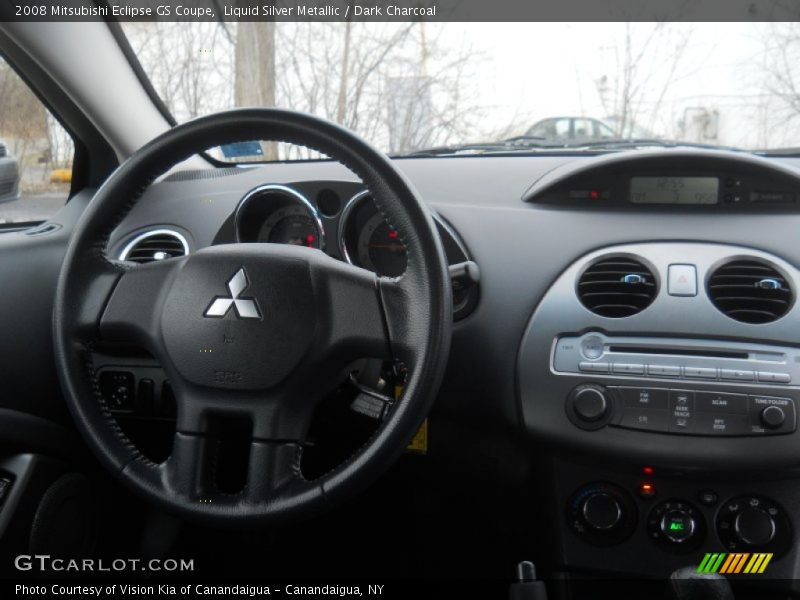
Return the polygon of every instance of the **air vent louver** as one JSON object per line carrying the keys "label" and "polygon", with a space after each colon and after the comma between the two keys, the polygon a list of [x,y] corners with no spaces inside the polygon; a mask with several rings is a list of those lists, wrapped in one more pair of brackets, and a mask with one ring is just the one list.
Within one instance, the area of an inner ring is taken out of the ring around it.
{"label": "air vent louver", "polygon": [[125,260],[142,264],[186,255],[189,251],[188,244],[183,236],[174,230],[156,230],[147,232],[136,237],[124,248],[120,255],[120,260]]}
{"label": "air vent louver", "polygon": [[785,315],[791,305],[793,297],[791,288],[785,278],[775,268],[764,262],[756,260],[736,260],[723,265],[715,270],[710,276],[707,286],[708,295],[714,305],[722,312],[731,318],[745,323],[760,324],[772,322]]}
{"label": "air vent louver", "polygon": [[656,280],[651,271],[641,262],[625,257],[605,258],[594,264],[585,271],[578,282],[578,297],[585,307],[596,314],[611,318],[620,318],[635,315],[651,304],[657,292]]}

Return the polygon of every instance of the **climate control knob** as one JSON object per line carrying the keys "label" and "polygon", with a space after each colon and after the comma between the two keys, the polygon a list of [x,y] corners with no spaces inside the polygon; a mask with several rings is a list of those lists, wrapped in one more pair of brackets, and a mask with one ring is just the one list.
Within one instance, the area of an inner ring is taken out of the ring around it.
{"label": "climate control knob", "polygon": [[586,485],[577,490],[570,499],[567,509],[567,517],[570,528],[585,541],[593,545],[606,546],[620,543],[629,537],[636,528],[637,514],[635,502],[625,490],[609,482],[594,482]]}
{"label": "climate control knob", "polygon": [[653,508],[648,517],[647,524],[649,536],[664,547],[676,552],[687,552],[692,550],[700,544],[705,536],[705,527],[702,515],[693,505],[686,501],[674,499],[661,503]]}
{"label": "climate control knob", "polygon": [[763,546],[767,544],[774,538],[776,531],[775,519],[766,511],[760,508],[748,507],[738,513],[734,519],[734,531],[736,536],[743,542],[751,546]]}
{"label": "climate control knob", "polygon": [[592,528],[599,531],[606,531],[611,529],[619,524],[622,516],[622,508],[617,500],[611,495],[605,492],[596,492],[587,497],[584,501],[581,512],[587,524]]}
{"label": "climate control knob", "polygon": [[762,496],[749,495],[734,497],[723,504],[718,513],[716,525],[719,537],[725,547],[731,551],[767,551],[779,555],[783,553],[791,546],[792,534],[788,516],[775,502]]}

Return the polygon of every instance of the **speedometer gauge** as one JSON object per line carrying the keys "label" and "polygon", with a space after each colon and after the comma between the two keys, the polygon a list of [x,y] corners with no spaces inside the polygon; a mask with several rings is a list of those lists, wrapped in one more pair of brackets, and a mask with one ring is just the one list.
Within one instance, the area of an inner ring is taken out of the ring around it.
{"label": "speedometer gauge", "polygon": [[317,223],[308,213],[305,207],[296,204],[286,206],[271,213],[269,217],[264,221],[258,235],[258,241],[264,242],[296,245],[320,249],[321,232]]}
{"label": "speedometer gauge", "polygon": [[405,270],[407,265],[406,246],[400,241],[398,233],[395,229],[391,228],[380,213],[375,213],[367,222],[359,233],[357,245],[359,263],[365,267],[384,276],[393,277],[400,276]]}

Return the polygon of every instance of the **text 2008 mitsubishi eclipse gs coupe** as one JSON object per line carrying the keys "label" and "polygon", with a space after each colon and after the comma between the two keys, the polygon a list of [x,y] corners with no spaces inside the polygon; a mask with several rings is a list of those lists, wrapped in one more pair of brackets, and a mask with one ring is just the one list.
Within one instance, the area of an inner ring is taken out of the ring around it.
{"label": "text 2008 mitsubishi eclipse gs coupe", "polygon": [[[668,598],[784,598],[800,592],[800,438],[796,405],[800,402],[800,159],[794,153],[800,134],[779,81],[795,75],[792,61],[775,60],[774,39],[792,53],[792,24],[435,24],[147,22],[31,22],[2,26],[3,79],[26,103],[0,94],[1,114],[36,105],[46,117],[27,129],[0,119],[0,137],[27,141],[25,176],[45,176],[32,158],[46,147],[72,169],[70,190],[45,187],[16,201],[43,211],[36,224],[8,222],[0,236],[0,573],[24,586],[93,576],[137,585],[169,577],[193,585],[233,576],[242,585],[270,579],[305,586],[402,584],[409,579],[437,582],[439,594],[471,584],[493,597],[559,598],[629,597],[644,590]],[[611,138],[571,144],[518,134],[531,123],[560,113],[621,125]],[[564,64],[537,66],[536,86],[521,83],[518,43],[571,48]],[[610,44],[638,62],[613,68],[603,56]],[[473,40],[475,54],[452,60],[463,36]],[[769,68],[753,69],[751,50],[761,43]],[[736,96],[744,72],[757,92]],[[652,139],[633,138],[624,128],[653,131]],[[638,77],[619,99],[621,77]],[[520,101],[518,114],[493,94]]]}

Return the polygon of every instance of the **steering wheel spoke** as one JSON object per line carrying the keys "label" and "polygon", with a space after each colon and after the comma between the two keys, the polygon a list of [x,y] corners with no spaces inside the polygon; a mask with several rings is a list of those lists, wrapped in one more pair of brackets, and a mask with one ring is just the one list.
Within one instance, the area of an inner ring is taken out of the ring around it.
{"label": "steering wheel spoke", "polygon": [[163,358],[164,354],[161,341],[161,310],[172,280],[185,262],[186,258],[176,258],[169,260],[145,264],[124,271],[108,294],[102,310],[97,319],[100,339],[107,342],[137,343],[159,358]]}

